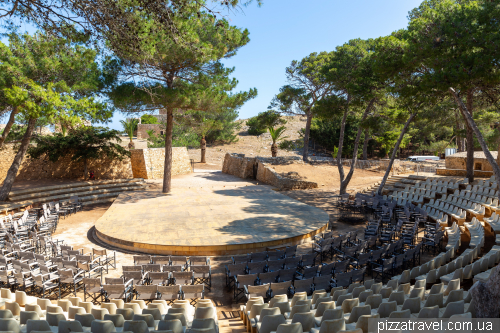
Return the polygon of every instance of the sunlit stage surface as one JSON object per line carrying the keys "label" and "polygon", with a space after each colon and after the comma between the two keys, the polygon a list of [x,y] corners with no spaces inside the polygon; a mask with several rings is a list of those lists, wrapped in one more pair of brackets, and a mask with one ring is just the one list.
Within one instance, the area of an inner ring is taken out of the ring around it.
{"label": "sunlit stage surface", "polygon": [[175,188],[167,195],[156,192],[142,191],[121,194],[107,211],[96,223],[96,233],[100,240],[113,246],[128,250],[157,254],[196,255],[223,255],[245,253],[264,250],[268,247],[298,244],[326,229],[329,219],[328,214],[322,210],[300,202],[273,190],[270,186],[254,185],[230,188],[221,187],[213,188]]}

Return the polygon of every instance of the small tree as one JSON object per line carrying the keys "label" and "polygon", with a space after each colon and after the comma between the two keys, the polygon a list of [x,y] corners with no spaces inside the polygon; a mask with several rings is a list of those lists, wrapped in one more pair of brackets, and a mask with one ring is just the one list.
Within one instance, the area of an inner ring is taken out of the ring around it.
{"label": "small tree", "polygon": [[199,111],[195,111],[188,114],[188,118],[187,123],[193,127],[190,129],[200,137],[200,146],[201,154],[200,163],[206,163],[206,136],[211,132],[215,130],[219,130],[223,128],[223,124],[215,118],[216,114],[210,114],[205,112]]}
{"label": "small tree", "polygon": [[125,120],[127,121],[122,120],[120,121],[123,127],[125,132],[126,132],[130,139],[128,146],[129,149],[134,149],[135,147],[134,143],[133,142],[133,134],[134,132],[137,128],[138,120],[133,118],[129,119]]}
{"label": "small tree", "polygon": [[83,176],[85,180],[87,178],[89,161],[104,158],[122,160],[126,157],[130,156],[130,152],[115,142],[121,142],[119,131],[100,127],[90,127],[82,127],[72,130],[65,136],[61,133],[56,133],[53,135],[35,137],[34,139],[36,146],[29,147],[27,154],[32,158],[38,158],[45,154],[51,162],[57,162],[61,157],[70,156],[72,160],[78,162],[82,161],[84,165]]}
{"label": "small tree", "polygon": [[278,128],[269,127],[268,129],[271,136],[271,138],[273,142],[271,148],[272,157],[277,157],[278,150],[278,146],[276,143],[278,140],[287,138],[288,137],[283,137],[284,131],[287,129],[283,126],[282,126]]}

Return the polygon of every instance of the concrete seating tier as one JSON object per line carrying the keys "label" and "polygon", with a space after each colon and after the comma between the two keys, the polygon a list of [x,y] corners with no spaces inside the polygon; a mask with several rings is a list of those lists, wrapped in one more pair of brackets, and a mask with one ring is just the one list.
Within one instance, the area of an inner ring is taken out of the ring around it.
{"label": "concrete seating tier", "polygon": [[9,211],[45,202],[69,200],[72,196],[78,196],[82,205],[113,201],[121,192],[145,189],[146,185],[143,179],[129,179],[107,180],[87,182],[80,182],[54,186],[40,187],[24,190],[12,191],[8,196],[9,203],[0,204],[0,211]]}
{"label": "concrete seating tier", "polygon": [[[389,187],[393,188],[392,187],[403,179],[405,179],[405,177],[403,176],[389,176],[384,186],[384,191]],[[377,191],[380,184],[380,180],[379,182],[377,182],[371,186],[359,192],[365,193],[374,192],[376,192]]]}

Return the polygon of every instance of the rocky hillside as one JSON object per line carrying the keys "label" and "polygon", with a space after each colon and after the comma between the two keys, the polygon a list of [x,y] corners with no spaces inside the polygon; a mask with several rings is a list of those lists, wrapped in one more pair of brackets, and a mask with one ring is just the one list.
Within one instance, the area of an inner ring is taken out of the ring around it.
{"label": "rocky hillside", "polygon": [[[216,165],[221,167],[226,153],[237,153],[244,154],[248,156],[271,156],[271,147],[272,141],[268,132],[258,136],[253,136],[248,134],[248,127],[246,124],[247,119],[244,119],[238,135],[238,141],[234,143],[208,146],[206,155],[207,163]],[[287,127],[284,135],[288,138],[285,140],[295,140],[300,139],[299,131],[305,127],[306,119],[298,116],[286,116],[287,123],[283,126]],[[280,150],[278,155],[285,156],[302,156],[302,149],[295,150]],[[199,162],[201,153],[200,149],[189,149],[189,157]]]}

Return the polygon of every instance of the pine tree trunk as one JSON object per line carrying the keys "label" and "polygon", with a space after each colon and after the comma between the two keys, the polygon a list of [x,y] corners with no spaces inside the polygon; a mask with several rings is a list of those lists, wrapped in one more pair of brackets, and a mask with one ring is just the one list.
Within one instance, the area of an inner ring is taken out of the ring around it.
{"label": "pine tree trunk", "polygon": [[[452,95],[459,107],[462,113],[468,124],[472,129],[484,153],[486,158],[490,164],[493,170],[497,183],[500,178],[500,168],[497,162],[493,157],[490,152],[482,134],[476,124],[472,117],[472,112],[469,111],[467,107],[460,98],[457,94],[453,88],[449,88]],[[499,198],[500,200],[500,193]]]}
{"label": "pine tree trunk", "polygon": [[[466,134],[467,144],[466,150],[467,148],[466,171],[466,178],[468,178],[470,184],[474,181],[474,132],[472,128],[468,122],[467,124],[467,130]],[[467,92],[467,109],[472,117],[473,111],[473,93],[470,88]],[[463,109],[462,112],[463,114]]]}
{"label": "pine tree trunk", "polygon": [[394,159],[395,161],[396,154],[407,130],[416,113],[412,113],[408,119],[407,120],[402,130],[394,148],[389,163],[388,167],[381,182],[377,191],[377,195],[382,195],[383,186],[384,187],[389,175],[393,165]]}
{"label": "pine tree trunk", "polygon": [[[337,152],[337,161],[340,179],[341,185],[345,177],[344,170],[342,163],[342,158],[343,142],[344,138],[345,128],[348,112],[347,106],[342,119],[339,140],[339,146]],[[341,192],[340,194],[345,194]]]}
{"label": "pine tree trunk", "polygon": [[206,163],[206,142],[205,137],[202,137],[201,142],[200,140],[201,152],[201,163]]}
{"label": "pine tree trunk", "polygon": [[10,192],[18,172],[27,150],[29,145],[31,136],[33,132],[36,122],[36,118],[30,118],[28,122],[27,128],[22,140],[21,145],[17,153],[11,166],[8,171],[2,187],[0,190],[0,201],[6,201],[7,198]]}
{"label": "pine tree trunk", "polygon": [[16,115],[18,111],[18,107],[16,105],[11,112],[9,119],[0,138],[0,147],[1,149],[9,133],[11,128],[15,121],[15,115]]}
{"label": "pine tree trunk", "polygon": [[308,160],[308,154],[309,142],[310,130],[312,119],[312,115],[309,109],[309,111],[307,114],[307,118],[305,131],[304,140],[303,157],[303,161],[307,162]]}
{"label": "pine tree trunk", "polygon": [[460,137],[459,133],[461,129],[461,125],[459,121],[459,116],[456,111],[455,114],[456,125],[456,129],[457,133],[456,138],[457,152],[461,152],[463,151],[462,140],[461,135]]}
{"label": "pine tree trunk", "polygon": [[[341,182],[340,187],[340,194],[345,194],[349,183],[351,179],[354,172],[355,167],[357,160],[358,149],[361,136],[362,128],[358,126],[358,131],[355,139],[353,151],[353,155],[349,172],[347,176],[343,180],[343,177],[340,178]],[[376,99],[372,99],[367,107],[364,112],[361,121],[365,120],[372,106]],[[345,123],[344,126],[345,128]],[[339,145],[340,147],[340,142]]]}
{"label": "pine tree trunk", "polygon": [[363,149],[362,158],[363,160],[367,160],[368,158],[368,154],[367,150],[368,148],[368,144],[371,138],[370,139],[369,133],[369,129],[365,129],[364,134],[364,140]]}
{"label": "pine tree trunk", "polygon": [[172,163],[172,146],[173,124],[173,110],[169,107],[167,110],[167,122],[165,134],[165,156],[164,169],[163,186],[162,193],[169,193],[171,190]]}

